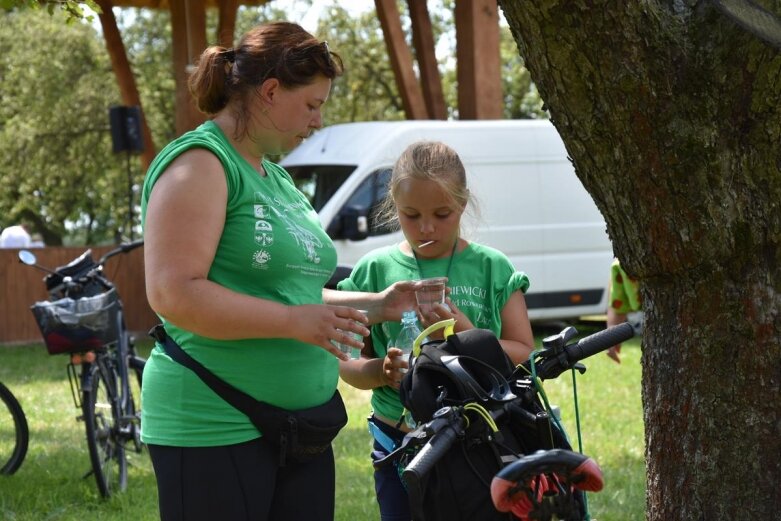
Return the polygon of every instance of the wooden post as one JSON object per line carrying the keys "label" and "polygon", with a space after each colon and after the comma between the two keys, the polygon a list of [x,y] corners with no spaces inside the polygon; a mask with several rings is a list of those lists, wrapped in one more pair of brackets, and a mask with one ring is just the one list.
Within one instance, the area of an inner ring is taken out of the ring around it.
{"label": "wooden post", "polygon": [[496,0],[456,0],[455,9],[455,19],[457,43],[457,68],[459,119],[500,119],[502,115],[502,93],[500,63],[498,9]]}
{"label": "wooden post", "polygon": [[376,9],[383,31],[391,63],[402,100],[403,106],[408,119],[427,119],[428,115],[424,101],[422,91],[413,70],[413,62],[411,52],[405,40],[400,21],[400,15],[395,0],[375,0]]}
{"label": "wooden post", "polygon": [[235,34],[235,28],[236,16],[238,5],[238,0],[223,0],[218,2],[218,10],[219,14],[218,27],[218,44],[229,49],[234,46]]}
{"label": "wooden post", "polygon": [[438,68],[433,33],[426,0],[408,0],[408,3],[412,25],[412,35],[418,63],[423,94],[429,119],[447,120],[447,112],[443,92],[440,73]]}
{"label": "wooden post", "polygon": [[[205,120],[206,116],[197,109],[188,88],[188,65],[193,65],[198,56],[205,48],[205,8],[202,0],[170,0],[170,6],[172,30],[172,41],[174,76],[176,86],[175,103],[175,124],[176,134],[180,135],[196,127]],[[191,62],[192,55],[196,56]]]}

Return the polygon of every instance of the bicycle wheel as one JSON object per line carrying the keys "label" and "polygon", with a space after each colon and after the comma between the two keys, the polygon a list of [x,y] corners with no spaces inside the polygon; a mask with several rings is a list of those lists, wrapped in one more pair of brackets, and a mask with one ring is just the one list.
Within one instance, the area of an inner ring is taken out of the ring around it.
{"label": "bicycle wheel", "polygon": [[27,453],[29,438],[28,424],[20,404],[7,387],[0,383],[0,399],[2,403],[0,410],[0,466],[0,474],[7,475],[13,474],[20,467]]}
{"label": "bicycle wheel", "polygon": [[112,492],[125,490],[127,483],[127,464],[124,445],[120,442],[119,425],[119,412],[116,407],[117,402],[117,375],[110,363],[101,354],[96,361],[89,369],[91,380],[90,385],[84,385],[82,406],[92,470],[101,496],[105,498],[110,496]]}

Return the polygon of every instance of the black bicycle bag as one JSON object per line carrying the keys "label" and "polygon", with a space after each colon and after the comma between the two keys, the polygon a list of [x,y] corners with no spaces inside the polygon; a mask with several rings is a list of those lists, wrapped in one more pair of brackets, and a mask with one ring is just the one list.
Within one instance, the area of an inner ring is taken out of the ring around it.
{"label": "black bicycle bag", "polygon": [[476,519],[494,521],[518,519],[511,514],[498,512],[494,507],[490,495],[490,483],[498,471],[524,455],[553,448],[572,449],[565,436],[550,419],[528,379],[522,382],[517,379],[518,373],[493,332],[481,329],[473,329],[448,336],[444,341],[426,343],[401,383],[400,392],[401,401],[419,424],[430,421],[436,411],[445,406],[477,404],[489,413],[502,409],[507,412],[498,416],[495,431],[478,419],[472,421],[464,434],[422,480],[419,492],[408,489],[413,521],[472,521]]}

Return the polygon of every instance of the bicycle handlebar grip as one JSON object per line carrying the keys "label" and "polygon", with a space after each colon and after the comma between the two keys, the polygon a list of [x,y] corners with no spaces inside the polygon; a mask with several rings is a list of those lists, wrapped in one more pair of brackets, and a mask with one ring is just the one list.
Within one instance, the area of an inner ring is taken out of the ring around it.
{"label": "bicycle handlebar grip", "polygon": [[628,340],[634,336],[634,328],[627,322],[620,324],[598,332],[583,338],[576,343],[566,347],[567,360],[572,364],[586,358],[605,350],[615,345]]}
{"label": "bicycle handlebar grip", "polygon": [[143,245],[144,243],[144,239],[139,239],[137,240],[129,243],[123,244],[120,248],[123,252],[127,252],[132,250]]}
{"label": "bicycle handlebar grip", "polygon": [[402,473],[402,477],[408,488],[412,488],[414,492],[420,493],[420,481],[446,453],[450,449],[457,438],[457,431],[452,425],[448,425],[432,437],[424,446],[412,460]]}

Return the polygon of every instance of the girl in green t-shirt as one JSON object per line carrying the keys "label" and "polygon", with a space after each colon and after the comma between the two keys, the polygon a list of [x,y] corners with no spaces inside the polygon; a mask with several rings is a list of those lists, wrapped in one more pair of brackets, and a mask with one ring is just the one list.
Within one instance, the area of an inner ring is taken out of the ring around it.
{"label": "girl in green t-shirt", "polygon": [[[456,152],[443,143],[423,141],[412,144],[404,151],[394,166],[383,214],[389,219],[397,220],[406,239],[398,245],[381,249],[367,255],[358,262],[349,278],[339,284],[339,290],[378,292],[399,281],[446,276],[449,290],[446,306],[436,305],[430,312],[424,313],[417,309],[423,327],[443,319],[455,318],[455,332],[478,328],[493,330],[511,360],[516,364],[526,360],[533,349],[533,337],[523,293],[529,286],[528,276],[517,271],[507,257],[495,249],[469,241],[460,236],[461,218],[470,200],[464,167]],[[340,361],[340,377],[357,388],[372,390],[372,415],[369,420],[369,427],[375,438],[373,457],[378,460],[390,451],[410,429],[399,420],[403,409],[397,391],[407,363],[393,344],[400,327],[397,322],[373,326],[361,360]],[[375,471],[375,486],[382,520],[407,520],[411,519],[406,492],[395,467],[388,465]]]}

